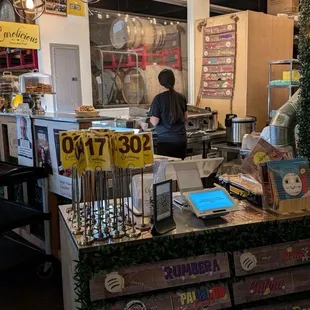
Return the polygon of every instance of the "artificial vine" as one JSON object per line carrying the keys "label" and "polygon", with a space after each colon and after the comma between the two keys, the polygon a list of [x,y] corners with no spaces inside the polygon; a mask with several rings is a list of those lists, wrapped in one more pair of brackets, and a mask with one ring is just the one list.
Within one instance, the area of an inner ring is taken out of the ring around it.
{"label": "artificial vine", "polygon": [[310,100],[310,0],[303,0],[301,4],[300,19],[299,49],[299,59],[301,63],[301,70],[300,93],[300,104],[298,113],[298,117],[297,121],[299,129],[299,141],[298,146],[300,155],[310,157]]}
{"label": "artificial vine", "polygon": [[190,233],[183,236],[175,237],[169,236],[157,237],[145,242],[132,244],[128,243],[117,245],[103,246],[99,251],[81,254],[75,270],[74,280],[76,285],[75,290],[78,302],[81,302],[81,310],[95,310],[108,309],[109,302],[104,300],[91,302],[89,288],[89,281],[94,275],[98,275],[104,271],[111,271],[123,267],[184,257],[191,257],[204,254],[226,252],[231,253],[234,251],[280,243],[310,238],[310,219],[305,218],[304,220],[296,221],[292,222],[288,221],[273,221],[247,225],[238,226],[231,230],[216,229],[214,230],[207,230],[201,233]]}

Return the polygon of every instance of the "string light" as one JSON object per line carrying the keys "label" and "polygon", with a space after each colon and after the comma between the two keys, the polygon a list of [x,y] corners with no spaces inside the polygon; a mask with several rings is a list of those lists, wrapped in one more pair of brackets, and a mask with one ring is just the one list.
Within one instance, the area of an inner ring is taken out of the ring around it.
{"label": "string light", "polygon": [[110,18],[109,14],[106,14],[106,18],[109,19]]}
{"label": "string light", "polygon": [[102,15],[99,13],[98,12],[97,17],[100,19],[102,19]]}

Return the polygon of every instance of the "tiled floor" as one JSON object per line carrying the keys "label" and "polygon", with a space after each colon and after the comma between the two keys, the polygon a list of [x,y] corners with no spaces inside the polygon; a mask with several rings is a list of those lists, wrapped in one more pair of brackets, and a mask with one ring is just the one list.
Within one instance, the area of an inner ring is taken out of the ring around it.
{"label": "tiled floor", "polygon": [[0,235],[0,310],[63,310],[61,273],[60,262],[53,261],[53,275],[48,279],[43,279],[38,276],[37,271],[38,266],[45,262],[45,256],[38,252],[29,249],[13,242]]}

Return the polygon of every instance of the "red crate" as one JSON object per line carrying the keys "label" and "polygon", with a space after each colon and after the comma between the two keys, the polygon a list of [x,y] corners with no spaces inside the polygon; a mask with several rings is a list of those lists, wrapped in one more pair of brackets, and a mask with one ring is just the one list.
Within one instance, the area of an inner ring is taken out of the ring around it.
{"label": "red crate", "polygon": [[[129,49],[128,51],[132,52],[136,52],[138,57],[138,64],[139,68],[145,69],[147,65],[151,65],[155,63],[159,65],[167,66],[178,69],[181,69],[181,56],[180,47],[172,50],[163,50],[159,52],[155,53],[151,53],[147,52],[145,44],[140,47],[141,48],[135,49]],[[118,68],[131,68],[136,66],[136,56],[133,54],[124,54],[122,62],[119,64],[120,55],[112,52],[109,60],[105,62],[104,67],[106,69],[116,70]]]}
{"label": "red crate", "polygon": [[0,70],[21,70],[34,69],[38,69],[38,61],[37,52],[36,50],[16,49],[4,49],[6,50],[0,52]]}

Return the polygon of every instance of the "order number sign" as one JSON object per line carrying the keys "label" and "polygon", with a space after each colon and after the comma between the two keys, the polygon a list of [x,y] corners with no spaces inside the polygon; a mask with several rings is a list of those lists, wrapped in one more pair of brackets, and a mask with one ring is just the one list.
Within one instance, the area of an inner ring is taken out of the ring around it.
{"label": "order number sign", "polygon": [[101,136],[93,136],[89,137],[89,136],[83,138],[84,149],[85,153],[86,161],[86,169],[88,170],[109,169],[111,165],[109,147],[109,142],[108,138]]}
{"label": "order number sign", "polygon": [[141,134],[143,141],[143,147],[144,159],[144,163],[145,165],[149,164],[153,164],[154,162],[153,148],[152,141],[152,137],[150,133],[145,133]]}
{"label": "order number sign", "polygon": [[66,169],[69,169],[76,165],[75,144],[78,139],[80,136],[73,132],[60,132],[60,153],[61,157],[62,167]]}
{"label": "order number sign", "polygon": [[86,169],[86,160],[84,144],[83,137],[80,136],[76,141],[74,150],[75,152],[76,163],[78,174],[81,175]]}
{"label": "order number sign", "polygon": [[117,136],[117,165],[121,168],[140,168],[144,167],[144,160],[143,143],[144,143],[142,135],[129,134],[123,135],[125,134],[121,134]]}

